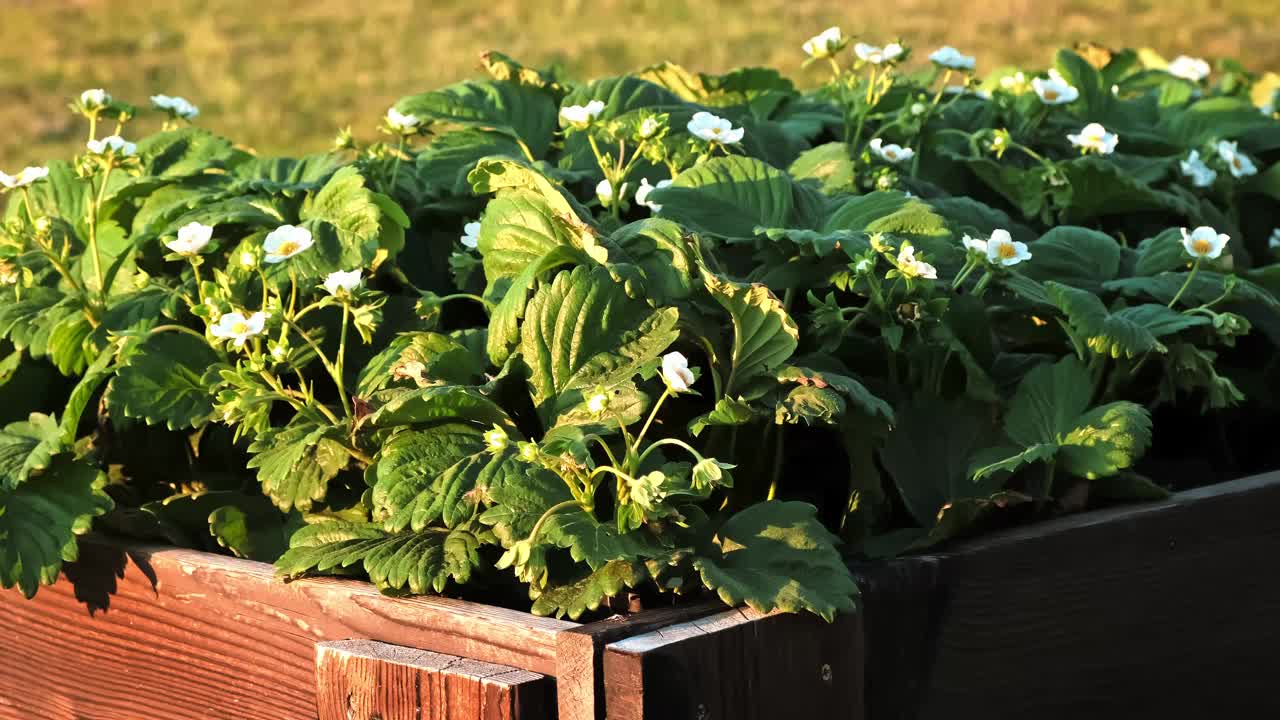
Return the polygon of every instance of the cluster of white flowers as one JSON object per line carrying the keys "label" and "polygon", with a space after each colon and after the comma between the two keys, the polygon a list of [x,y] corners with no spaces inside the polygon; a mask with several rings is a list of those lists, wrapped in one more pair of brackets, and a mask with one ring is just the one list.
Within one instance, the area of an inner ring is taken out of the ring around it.
{"label": "cluster of white flowers", "polygon": [[1171,75],[1194,82],[1198,82],[1206,78],[1211,72],[1210,65],[1203,59],[1180,55],[1168,64],[1166,71]]}
{"label": "cluster of white flowers", "polygon": [[136,144],[125,140],[116,134],[100,139],[87,140],[86,147],[92,154],[102,155],[110,153],[120,157],[130,157],[136,154],[137,150]]}
{"label": "cluster of white flowers", "polygon": [[1189,232],[1185,227],[1181,229],[1183,246],[1189,255],[1198,259],[1218,259],[1230,238],[1228,235],[1220,233],[1210,226],[1200,226]]}
{"label": "cluster of white flowers", "polygon": [[1032,87],[1043,103],[1051,105],[1069,104],[1079,98],[1079,90],[1068,83],[1056,69],[1049,69],[1048,78],[1033,78]]}
{"label": "cluster of white flowers", "polygon": [[214,228],[198,222],[192,222],[182,227],[178,230],[176,239],[166,243],[166,247],[176,254],[188,257],[198,255],[210,242]]}
{"label": "cluster of white flowers", "polygon": [[1012,266],[1031,259],[1032,255],[1025,243],[1013,240],[1009,232],[1004,229],[995,229],[987,240],[973,238],[967,235],[963,236],[962,243],[966,249],[975,251],[985,256],[990,263],[1006,266]]}
{"label": "cluster of white flowers", "polygon": [[905,49],[900,43],[894,42],[882,47],[858,42],[854,47],[855,55],[862,61],[877,65],[892,62],[904,53]]}
{"label": "cluster of white flowers", "polygon": [[1216,181],[1217,172],[1211,168],[1202,160],[1198,151],[1193,149],[1189,153],[1186,159],[1180,161],[1180,168],[1183,174],[1189,177],[1195,187],[1209,187]]}
{"label": "cluster of white flowers", "polygon": [[894,164],[911,160],[914,156],[914,151],[910,148],[904,148],[896,144],[887,144],[883,142],[881,138],[875,138],[870,141],[869,146],[872,153],[878,158],[887,163]]}
{"label": "cluster of white flowers", "polygon": [[741,127],[735,129],[730,121],[705,111],[696,112],[687,125],[688,131],[697,138],[709,142],[717,142],[728,145],[738,144],[744,137],[745,129]]}
{"label": "cluster of white flowers", "polygon": [[1067,137],[1073,146],[1080,147],[1086,152],[1095,152],[1099,154],[1110,154],[1114,152],[1119,140],[1118,136],[1114,133],[1107,131],[1105,127],[1098,123],[1089,123],[1078,134],[1068,134]]}
{"label": "cluster of white flowers", "polygon": [[975,66],[975,56],[966,56],[952,46],[945,46],[930,54],[929,58],[932,63],[948,69],[965,71],[972,70]]}
{"label": "cluster of white flowers", "polygon": [[16,189],[28,186],[48,176],[49,171],[47,167],[39,167],[29,166],[20,171],[16,176],[12,176],[0,171],[0,186],[9,189]]}
{"label": "cluster of white flowers", "polygon": [[634,196],[636,204],[642,206],[649,208],[651,212],[656,213],[660,212],[663,207],[659,204],[648,199],[649,195],[653,190],[668,187],[673,183],[671,179],[660,180],[655,184],[650,184],[647,178],[642,178]]}
{"label": "cluster of white flowers", "polygon": [[168,112],[177,117],[189,120],[199,115],[199,108],[181,96],[151,95],[151,103],[157,108]]}

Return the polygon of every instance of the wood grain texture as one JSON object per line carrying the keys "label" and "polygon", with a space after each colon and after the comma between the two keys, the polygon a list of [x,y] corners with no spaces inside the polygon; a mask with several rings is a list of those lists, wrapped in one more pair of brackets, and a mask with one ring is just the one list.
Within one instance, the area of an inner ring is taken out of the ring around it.
{"label": "wood grain texture", "polygon": [[860,613],[862,617],[865,676],[865,716],[879,720],[908,720],[914,717],[915,707],[902,699],[920,698],[928,680],[941,595],[938,586],[939,563],[936,558],[904,558],[857,565],[853,569],[861,591]]}
{"label": "wood grain texture", "polygon": [[562,632],[557,637],[557,696],[559,708],[559,720],[605,720],[605,711],[603,657],[606,646],[620,640],[674,624],[693,620],[725,610],[725,605],[717,600],[688,606],[653,609],[630,615],[617,615]]}
{"label": "wood grain texture", "polygon": [[1280,472],[1180,493],[1166,501],[1077,515],[968,543],[937,557],[944,593],[927,692],[921,696],[919,718],[985,717],[990,718],[1276,717],[1280,712],[1280,696],[1273,691],[1280,634],[1280,574],[1274,570],[1280,553]]}
{"label": "wood grain texture", "polygon": [[316,713],[314,644],[328,639],[374,639],[554,675],[556,634],[577,624],[451,599],[430,597],[399,599],[383,596],[365,582],[330,579],[301,580],[286,584],[274,578],[270,565],[178,549],[129,548],[96,537],[82,543],[82,562],[68,568],[67,577],[28,600],[16,591],[0,591],[0,720],[175,720],[192,718],[266,720],[313,719]]}
{"label": "wood grain texture", "polygon": [[542,675],[505,666],[367,640],[323,642],[316,646],[316,675],[318,720],[551,720],[554,716],[554,685],[552,679]]}
{"label": "wood grain texture", "polygon": [[734,609],[612,643],[605,648],[604,664],[607,717],[611,720],[773,720],[780,718],[862,718],[864,701],[861,616],[854,614],[840,615],[832,625],[810,615],[763,614],[747,609]]}

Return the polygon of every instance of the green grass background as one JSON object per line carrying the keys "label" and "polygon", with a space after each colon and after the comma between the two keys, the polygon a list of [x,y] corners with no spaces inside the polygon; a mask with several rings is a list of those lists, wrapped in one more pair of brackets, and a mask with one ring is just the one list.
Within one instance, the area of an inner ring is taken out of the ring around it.
{"label": "green grass background", "polygon": [[337,128],[351,123],[359,137],[370,138],[377,119],[396,98],[477,75],[479,52],[498,48],[528,64],[560,63],[576,78],[615,73],[668,59],[707,72],[750,64],[774,65],[803,83],[801,42],[831,24],[878,44],[900,37],[918,49],[917,60],[944,42],[977,56],[979,73],[1009,62],[1045,66],[1057,46],[1090,39],[1113,47],[1150,46],[1169,57],[1179,53],[1239,57],[1253,70],[1280,69],[1280,0],[633,0],[500,0],[488,4],[458,0],[311,0],[0,0],[0,168],[12,172],[24,165],[81,150],[84,128],[64,107],[82,89],[101,86],[118,97],[144,106],[152,93],[181,94],[202,107],[201,124],[261,152],[305,152],[326,149]]}

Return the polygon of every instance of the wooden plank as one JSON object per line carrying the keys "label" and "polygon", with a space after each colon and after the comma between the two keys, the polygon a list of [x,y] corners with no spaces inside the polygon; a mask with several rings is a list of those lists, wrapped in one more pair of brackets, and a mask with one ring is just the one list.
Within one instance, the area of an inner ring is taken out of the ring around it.
{"label": "wooden plank", "polygon": [[557,637],[557,696],[559,708],[559,720],[605,720],[603,659],[605,647],[611,643],[660,628],[724,611],[725,605],[717,600],[689,606],[652,609],[629,615],[615,615],[605,619],[561,632]]}
{"label": "wooden plank", "polygon": [[548,720],[554,717],[554,683],[546,676],[505,666],[367,640],[348,640],[319,643],[316,647],[316,673],[318,720]]}
{"label": "wooden plank", "polygon": [[1162,717],[1273,717],[1280,713],[1280,696],[1273,692],[1276,647],[1280,644],[1280,578],[1273,559],[1280,555],[1280,472],[1182,492],[1170,500],[1072,516],[965,544],[937,557],[945,592],[927,693],[923,693],[919,717],[1060,718]]}
{"label": "wooden plank", "polygon": [[760,720],[782,718],[863,718],[862,617],[855,614],[842,615],[831,625],[811,615],[763,614],[747,609],[734,609],[612,643],[605,648],[604,662],[606,707],[608,720]]}
{"label": "wooden plank", "polygon": [[367,583],[337,579],[302,580],[287,584],[278,581],[267,564],[178,549],[130,548],[99,539],[85,539],[81,562],[69,568],[65,578],[28,601],[15,591],[0,591],[0,720],[39,718],[46,720],[171,720],[191,718],[263,720],[311,719],[315,717],[314,645],[319,641],[354,638],[379,640],[554,675],[556,635],[576,624],[453,599],[431,597],[396,599],[381,595]]}
{"label": "wooden plank", "polygon": [[903,558],[854,566],[853,570],[861,591],[860,613],[862,617],[865,676],[865,716],[879,720],[910,720],[914,718],[914,706],[903,699],[920,697],[927,684],[941,596],[938,586],[939,565],[937,558]]}

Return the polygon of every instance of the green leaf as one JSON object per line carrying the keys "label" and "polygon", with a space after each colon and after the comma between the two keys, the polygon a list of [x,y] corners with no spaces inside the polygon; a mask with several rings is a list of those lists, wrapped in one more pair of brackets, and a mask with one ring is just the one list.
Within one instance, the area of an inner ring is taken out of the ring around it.
{"label": "green leaf", "polygon": [[1093,293],[1048,281],[1044,286],[1048,299],[1066,315],[1071,327],[1094,352],[1117,358],[1122,356],[1131,358],[1149,352],[1165,353],[1168,349],[1158,338],[1210,322],[1209,318],[1198,315],[1187,315],[1157,304],[1148,304],[1124,308],[1113,313]]}
{"label": "green leaf", "polygon": [[732,607],[744,603],[758,611],[811,612],[833,622],[836,612],[854,610],[858,588],[835,546],[838,541],[816,518],[816,509],[808,503],[769,501],[749,507],[730,518],[717,532],[711,544],[694,557],[694,567],[700,574],[705,585]]}
{"label": "green leaf", "polygon": [[49,585],[56,581],[64,561],[75,561],[78,556],[76,536],[89,531],[93,518],[110,511],[114,504],[103,489],[108,479],[94,465],[64,455],[56,458],[43,470],[15,488],[0,491],[0,587],[8,588],[16,586],[29,598],[34,596],[41,584]]}
{"label": "green leaf", "polygon": [[661,555],[666,549],[658,543],[648,531],[643,529],[622,533],[614,522],[603,523],[578,506],[552,514],[543,527],[537,541],[551,543],[559,547],[568,549],[573,560],[585,563],[595,571],[610,561],[628,559],[634,560]]}
{"label": "green leaf", "polygon": [[995,435],[995,427],[989,410],[982,404],[965,400],[946,402],[936,398],[921,397],[904,407],[899,407],[893,427],[880,450],[881,461],[896,485],[910,514],[921,527],[932,528],[936,524],[938,514],[947,504],[967,499],[985,497],[1000,489],[1003,479],[989,479],[980,483],[972,482],[970,474],[971,459],[978,450],[989,445]]}
{"label": "green leaf", "polygon": [[482,159],[497,156],[522,157],[522,151],[515,139],[502,133],[473,129],[464,129],[439,135],[419,153],[415,161],[419,173],[428,186],[441,193],[462,196],[471,194],[472,186],[468,177]]}
{"label": "green leaf", "polygon": [[596,610],[604,601],[628,588],[636,587],[648,577],[643,563],[626,560],[614,560],[573,582],[549,587],[539,593],[531,607],[534,615],[562,617],[566,616],[576,621],[584,612]]}
{"label": "green leaf", "polygon": [[550,143],[557,119],[556,106],[550,95],[541,89],[499,80],[463,81],[434,91],[403,98],[396,103],[398,111],[426,119],[483,130],[498,132],[525,142],[535,157],[543,157]]}
{"label": "green leaf", "polygon": [[1099,156],[1086,156],[1058,163],[1057,167],[1066,181],[1064,185],[1051,187],[1056,205],[1062,209],[1061,222],[1078,224],[1101,217],[1113,215],[1131,215],[1145,211],[1160,212],[1183,218],[1194,219],[1199,215],[1196,205],[1184,196],[1156,189],[1113,161]]}
{"label": "green leaf", "polygon": [[302,511],[309,510],[314,502],[324,499],[330,481],[348,464],[350,457],[339,439],[344,435],[340,427],[315,423],[299,416],[289,426],[264,432],[248,448],[253,457],[248,461],[248,468],[258,468],[257,476],[263,490],[281,510],[286,512],[295,508]]}
{"label": "green leaf", "polygon": [[1107,234],[1083,227],[1059,226],[1050,230],[1028,246],[1033,258],[1018,268],[1028,277],[1042,282],[1050,280],[1096,292],[1100,291],[1103,283],[1116,277],[1119,271],[1122,246]]}
{"label": "green leaf", "polygon": [[776,419],[780,422],[794,423],[801,420],[809,422],[815,419],[830,425],[844,415],[848,404],[852,404],[857,410],[870,418],[881,418],[887,422],[893,422],[893,410],[886,402],[872,393],[857,379],[837,372],[821,371],[799,366],[786,366],[776,376],[780,383],[797,385],[787,395],[779,406]]}
{"label": "green leaf", "polygon": [[32,474],[47,469],[54,455],[63,449],[62,435],[55,417],[33,412],[27,421],[10,423],[0,430],[0,491],[13,489],[28,479]]}
{"label": "green leaf", "polygon": [[694,418],[689,424],[689,433],[696,437],[707,427],[716,426],[735,426],[748,424],[761,414],[753,408],[744,398],[736,398],[724,397],[718,400],[712,411]]}
{"label": "green leaf", "polygon": [[626,382],[651,363],[678,337],[676,308],[652,309],[642,301],[629,298],[604,268],[579,267],[570,272],[560,272],[552,283],[541,288],[530,302],[521,332],[521,354],[530,371],[529,383],[533,400],[548,427],[556,424],[556,418],[582,401],[584,395],[599,385],[607,389]]}
{"label": "green leaf", "polygon": [[752,238],[757,227],[788,227],[793,207],[792,182],[784,172],[755,159],[742,156],[716,157],[680,173],[670,186],[652,191],[649,199],[663,206],[660,215],[696,231],[731,238]]}
{"label": "green leaf", "polygon": [[294,533],[288,551],[275,562],[277,574],[291,578],[311,573],[323,573],[358,565],[364,570],[373,584],[383,590],[408,588],[411,593],[442,592],[451,580],[463,585],[469,580],[473,569],[479,566],[479,539],[468,530],[431,528],[422,532],[387,533],[377,524],[331,521],[307,526]]}
{"label": "green leaf", "polygon": [[399,334],[361,370],[357,383],[357,393],[363,398],[386,388],[395,382],[406,378],[397,376],[397,367],[402,372],[408,372],[407,363],[420,363],[422,367],[421,379],[430,382],[442,382],[454,385],[469,385],[480,379],[485,368],[474,353],[456,340],[446,335],[432,332],[410,332]]}
{"label": "green leaf", "polygon": [[552,473],[530,466],[523,477],[517,482],[507,482],[490,487],[487,492],[494,505],[479,517],[480,522],[490,526],[504,547],[510,548],[513,544],[528,537],[536,523],[548,509],[571,498],[563,479]]}
{"label": "green leaf", "polygon": [[1129,467],[1145,453],[1151,442],[1151,417],[1146,409],[1133,403],[1121,401],[1107,404],[1090,410],[1075,421],[1075,427],[1061,439],[1060,464],[1071,474],[1091,480],[1116,474],[1120,470]]}
{"label": "green leaf", "polygon": [[284,515],[265,497],[239,494],[234,499],[234,504],[223,505],[209,514],[208,519],[209,531],[219,544],[239,557],[268,562],[276,560],[288,549],[290,536],[301,526],[301,516],[296,513]]}
{"label": "green leaf", "polygon": [[143,419],[150,425],[163,424],[172,430],[199,427],[209,419],[213,412],[213,388],[205,376],[209,368],[219,362],[218,356],[207,343],[186,333],[168,332],[151,335],[125,360],[112,384],[109,402],[125,416]]}
{"label": "green leaf", "polygon": [[[380,248],[390,253],[398,252],[403,243],[403,231],[409,224],[407,216],[390,198],[365,188],[365,179],[355,166],[347,166],[336,172],[318,192],[308,197],[300,212],[302,221],[325,221],[335,228],[342,247],[342,258],[349,266],[355,257],[363,258],[360,265],[370,262]],[[400,233],[385,232],[389,228],[400,228]],[[335,268],[347,271],[350,267]]]}
{"label": "green leaf", "polygon": [[399,425],[425,424],[445,420],[468,420],[486,427],[496,425],[506,428],[514,428],[514,424],[504,409],[474,386],[437,385],[406,390],[397,388],[382,391],[373,397],[377,408],[365,421],[376,427],[389,427]]}
{"label": "green leaf", "polygon": [[688,298],[692,294],[697,283],[696,259],[682,228],[674,222],[658,218],[648,218],[626,225],[613,233],[606,241],[610,252],[609,263],[615,265],[620,262],[634,264],[644,275],[644,296],[659,304],[668,304]]}
{"label": "green leaf", "polygon": [[744,396],[751,400],[759,395],[758,388],[754,393],[751,386],[763,377],[773,381],[773,374],[793,353],[798,345],[799,333],[797,326],[780,301],[764,285],[735,283],[704,271],[704,281],[708,291],[719,305],[728,313],[732,321],[733,340],[723,392],[726,397]]}
{"label": "green leaf", "polygon": [[842,142],[830,142],[811,149],[801,154],[791,165],[788,170],[791,176],[798,180],[810,179],[818,181],[823,192],[829,194],[844,190],[853,190],[856,172],[846,144]]}
{"label": "green leaf", "polygon": [[948,237],[950,233],[943,218],[934,212],[930,206],[899,191],[877,191],[864,195],[847,197],[837,201],[821,225],[821,231],[850,230],[871,233],[887,233],[910,236],[915,238]]}

